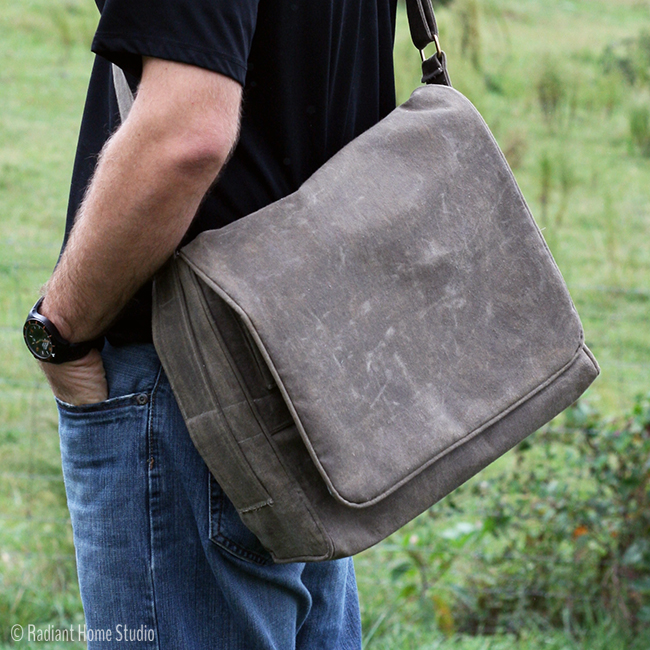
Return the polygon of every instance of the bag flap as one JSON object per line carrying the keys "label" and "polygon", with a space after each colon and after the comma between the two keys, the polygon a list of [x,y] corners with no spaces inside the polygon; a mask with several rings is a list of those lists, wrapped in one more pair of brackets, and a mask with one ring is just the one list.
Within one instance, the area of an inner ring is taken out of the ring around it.
{"label": "bag flap", "polygon": [[204,233],[181,251],[186,263],[242,316],[265,357],[287,401],[309,452],[333,495],[350,506],[363,507],[378,502],[443,455],[485,429],[549,383],[574,361],[583,341],[582,328],[562,278],[525,203],[500,150],[478,112],[459,92],[445,86],[418,88],[411,99],[332,158],[294,194],[224,228]]}

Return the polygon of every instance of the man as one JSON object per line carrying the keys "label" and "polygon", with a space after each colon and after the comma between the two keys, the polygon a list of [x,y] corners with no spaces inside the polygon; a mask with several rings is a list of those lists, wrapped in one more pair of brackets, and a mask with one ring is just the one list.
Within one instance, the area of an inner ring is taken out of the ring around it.
{"label": "man", "polygon": [[[26,328],[27,343],[43,367],[59,406],[62,457],[90,649],[134,640],[139,648],[226,649],[359,648],[360,622],[352,561],[275,566],[258,540],[242,525],[234,509],[193,448],[150,339],[151,277],[177,247],[205,229],[220,227],[290,193],[342,146],[386,115],[394,105],[392,49],[396,0],[309,0],[97,0],[102,15],[92,48],[96,55],[76,158],[63,253]],[[110,63],[122,66],[137,95],[128,117],[120,126]]]}

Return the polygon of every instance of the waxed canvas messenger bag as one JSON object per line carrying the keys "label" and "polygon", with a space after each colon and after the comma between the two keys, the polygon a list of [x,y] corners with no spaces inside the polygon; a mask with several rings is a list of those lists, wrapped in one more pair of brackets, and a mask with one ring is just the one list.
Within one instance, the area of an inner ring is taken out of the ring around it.
{"label": "waxed canvas messenger bag", "polygon": [[[423,64],[426,85],[416,90],[408,101],[340,151],[293,194],[222,229],[205,232],[182,250],[154,280],[154,341],[196,447],[244,521],[278,562],[324,560],[354,554],[376,543],[432,505],[575,401],[598,375],[598,365],[585,345],[582,326],[562,277],[490,131],[473,105],[450,85],[440,49]],[[419,50],[438,38],[429,0],[411,0],[408,4],[412,35]]]}

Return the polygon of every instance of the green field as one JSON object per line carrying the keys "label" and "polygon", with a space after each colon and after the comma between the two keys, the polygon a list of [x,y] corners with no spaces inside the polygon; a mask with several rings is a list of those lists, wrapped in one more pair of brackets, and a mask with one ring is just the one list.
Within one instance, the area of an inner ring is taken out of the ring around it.
{"label": "green field", "polygon": [[[585,397],[585,406],[535,438],[541,444],[511,453],[457,494],[357,561],[367,649],[456,648],[460,650],[561,649],[648,649],[650,641],[640,630],[650,626],[650,529],[640,507],[650,504],[650,463],[646,455],[650,413],[645,402],[634,407],[634,398],[650,389],[650,0],[454,0],[439,9],[438,16],[453,83],[476,104],[498,139],[565,277],[585,327],[587,339],[604,372]],[[83,622],[74,570],[74,559],[60,470],[55,405],[21,341],[21,322],[58,257],[76,139],[92,57],[88,49],[97,15],[91,0],[0,0],[0,431],[0,647],[8,647],[13,623],[64,626]],[[400,12],[396,54],[398,97],[403,101],[418,83],[419,56],[410,45],[404,15]],[[626,468],[626,459],[635,459],[635,468]]]}

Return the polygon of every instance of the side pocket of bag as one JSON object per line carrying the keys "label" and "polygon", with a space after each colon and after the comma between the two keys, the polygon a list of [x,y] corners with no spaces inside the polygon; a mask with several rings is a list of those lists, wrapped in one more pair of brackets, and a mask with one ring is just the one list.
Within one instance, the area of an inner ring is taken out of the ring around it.
{"label": "side pocket of bag", "polygon": [[[227,331],[222,331],[222,327],[237,329],[232,310],[215,296],[213,306],[201,281],[179,257],[156,277],[154,295],[154,341],[194,443],[220,488],[227,493],[228,502],[213,501],[212,537],[226,549],[261,556],[231,523],[241,519],[271,553],[275,561],[296,561],[300,559],[328,559],[332,553],[332,543],[303,491],[279,457],[270,432],[282,430],[286,406],[283,401],[272,423],[259,413],[270,391],[258,381],[255,387],[261,391],[254,395],[242,379],[239,361],[226,346]],[[257,372],[245,346],[243,334],[239,331],[240,349],[254,376]],[[237,519],[228,515],[231,506]],[[282,398],[277,387],[273,392]]]}

